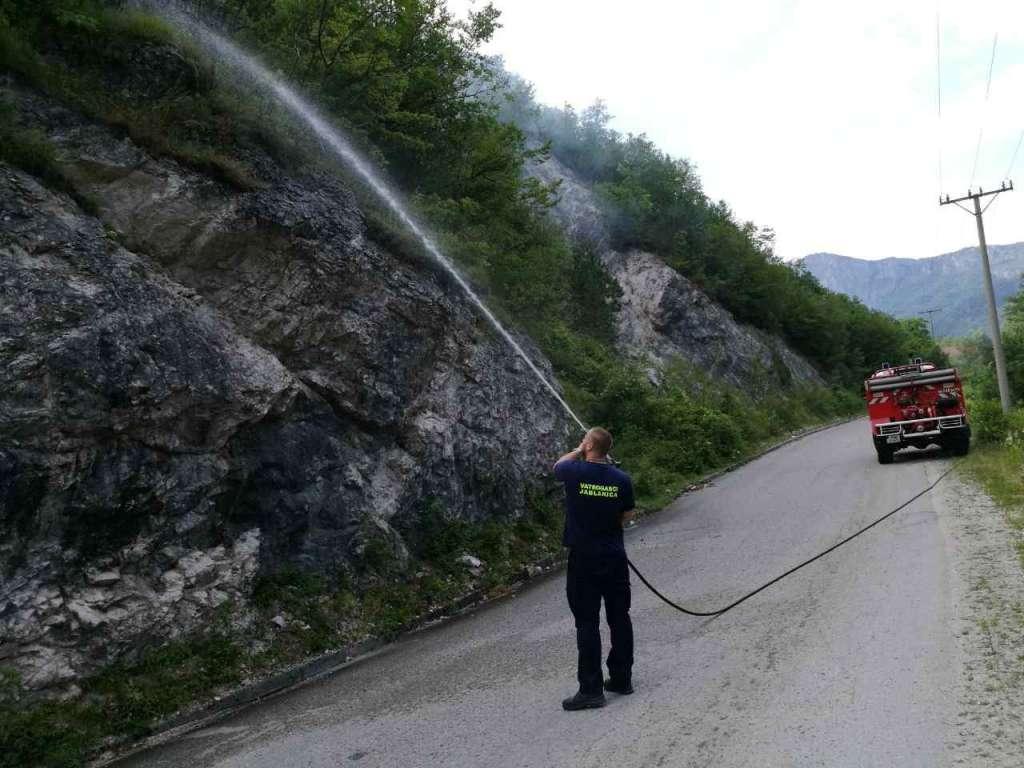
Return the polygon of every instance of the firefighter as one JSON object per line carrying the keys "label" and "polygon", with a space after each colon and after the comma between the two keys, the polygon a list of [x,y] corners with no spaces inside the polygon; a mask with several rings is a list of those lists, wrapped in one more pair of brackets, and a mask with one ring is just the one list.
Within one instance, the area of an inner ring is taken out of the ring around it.
{"label": "firefighter", "polygon": [[[560,458],[553,467],[555,478],[564,483],[566,495],[566,514],[563,543],[569,550],[566,587],[569,606],[575,620],[578,654],[578,692],[563,701],[563,709],[570,711],[601,707],[606,704],[604,690],[620,694],[632,694],[633,632],[630,617],[630,586],[622,526],[633,516],[634,496],[630,475],[615,467],[608,457],[613,438],[607,430],[596,427],[589,430],[578,447]],[[609,679],[603,680],[601,664],[600,608],[603,599],[612,645],[607,660]]]}

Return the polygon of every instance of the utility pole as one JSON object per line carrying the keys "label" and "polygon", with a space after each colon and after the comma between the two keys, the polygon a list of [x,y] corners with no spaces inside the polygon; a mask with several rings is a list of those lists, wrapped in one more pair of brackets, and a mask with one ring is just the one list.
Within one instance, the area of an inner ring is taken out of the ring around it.
{"label": "utility pole", "polygon": [[934,325],[933,316],[934,314],[942,311],[941,308],[934,308],[928,309],[920,310],[921,314],[924,314],[928,316],[929,323],[930,327],[930,333],[933,341],[935,337],[934,330]]}
{"label": "utility pole", "polygon": [[[987,297],[990,331],[992,340],[998,386],[1003,413],[1010,412],[1011,404],[1005,357],[1003,348],[989,260],[983,222],[983,214],[1000,193],[1014,190],[1012,181],[1004,181],[999,189],[986,192],[980,187],[976,193],[968,189],[967,195],[952,200],[947,193],[944,199],[940,196],[940,205],[955,204],[975,217],[978,231],[979,246],[983,269],[983,281]],[[981,206],[980,199],[989,196],[994,196],[983,209]],[[961,204],[967,200],[973,200],[973,211]]]}

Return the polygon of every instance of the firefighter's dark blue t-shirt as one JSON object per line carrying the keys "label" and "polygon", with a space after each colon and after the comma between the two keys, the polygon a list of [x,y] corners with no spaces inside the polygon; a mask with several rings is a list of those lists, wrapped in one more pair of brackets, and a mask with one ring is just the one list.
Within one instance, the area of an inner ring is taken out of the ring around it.
{"label": "firefighter's dark blue t-shirt", "polygon": [[564,483],[566,494],[566,520],[562,543],[573,550],[588,554],[616,554],[625,552],[621,519],[621,514],[634,508],[633,490],[629,475],[610,464],[567,459],[556,463],[554,470],[555,478]]}

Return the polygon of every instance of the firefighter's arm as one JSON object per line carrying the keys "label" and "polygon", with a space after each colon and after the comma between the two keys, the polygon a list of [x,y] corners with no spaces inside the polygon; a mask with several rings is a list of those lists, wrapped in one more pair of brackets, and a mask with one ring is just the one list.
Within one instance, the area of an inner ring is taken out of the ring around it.
{"label": "firefighter's arm", "polygon": [[561,462],[569,460],[581,460],[584,454],[583,443],[582,443],[576,448],[560,457],[553,466],[553,471],[557,472],[557,467]]}
{"label": "firefighter's arm", "polygon": [[620,522],[623,526],[632,520],[635,514],[635,504],[633,488],[631,481],[627,479],[627,481],[623,487],[623,493],[622,500],[623,508],[620,514]]}

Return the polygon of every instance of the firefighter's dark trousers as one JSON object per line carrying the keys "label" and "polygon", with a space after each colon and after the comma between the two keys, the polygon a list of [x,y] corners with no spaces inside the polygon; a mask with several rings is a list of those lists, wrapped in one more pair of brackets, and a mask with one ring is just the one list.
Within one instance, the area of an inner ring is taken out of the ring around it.
{"label": "firefighter's dark trousers", "polygon": [[615,680],[630,681],[633,662],[633,631],[629,613],[631,596],[627,561],[625,555],[589,555],[570,550],[567,573],[567,591],[568,601],[575,620],[578,652],[578,679],[581,692],[588,695],[603,693],[603,680],[601,664],[600,607],[603,598],[607,622],[610,630],[611,647],[607,660],[610,677]]}

